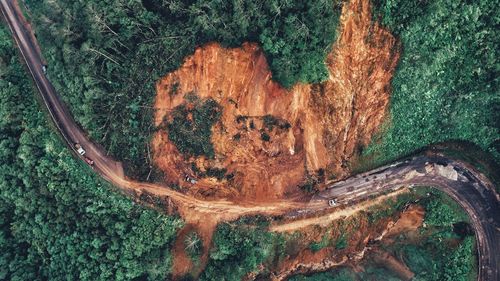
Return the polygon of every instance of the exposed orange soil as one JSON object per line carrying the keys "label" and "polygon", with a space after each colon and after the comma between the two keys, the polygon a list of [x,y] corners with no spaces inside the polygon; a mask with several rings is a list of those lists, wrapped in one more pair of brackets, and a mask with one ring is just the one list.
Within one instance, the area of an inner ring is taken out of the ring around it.
{"label": "exposed orange soil", "polygon": [[178,231],[176,235],[176,239],[174,245],[172,253],[173,255],[173,261],[172,272],[173,276],[181,276],[187,273],[192,268],[193,264],[192,260],[188,256],[185,250],[185,245],[184,241],[187,235],[194,229],[192,225],[188,224]]}
{"label": "exposed orange soil", "polygon": [[[349,164],[359,147],[367,144],[383,119],[387,109],[389,97],[389,83],[398,58],[396,42],[393,36],[371,20],[371,13],[368,0],[354,0],[343,7],[339,37],[326,61],[329,71],[329,78],[326,82],[311,85],[299,84],[288,90],[273,81],[263,52],[256,44],[246,43],[240,48],[226,49],[215,43],[198,48],[192,56],[188,57],[179,69],[169,74],[157,83],[155,125],[159,126],[175,107],[185,103],[185,94],[193,92],[203,99],[212,98],[223,107],[221,119],[212,128],[212,141],[216,155],[213,160],[202,157],[188,157],[181,154],[169,139],[166,130],[159,130],[152,139],[153,157],[156,165],[163,170],[169,183],[182,185],[183,189],[193,195],[222,197],[242,200],[263,201],[292,196],[299,193],[297,186],[306,179],[307,174],[317,176],[326,170],[326,177],[345,177],[349,172]],[[202,171],[208,168],[224,168],[235,177],[231,181],[202,178],[193,186],[183,181],[185,175],[193,175],[192,164]],[[271,115],[285,123],[290,124],[290,128],[275,128],[271,130],[264,128],[263,119],[265,115]],[[267,143],[261,139],[262,130],[269,134],[271,140]]]}
{"label": "exposed orange soil", "polygon": [[[177,148],[169,139],[165,129],[159,129],[152,139],[153,158],[156,165],[164,171],[166,182],[180,186],[184,192],[200,197],[210,196],[247,202],[251,205],[261,202],[293,197],[300,194],[298,187],[309,175],[321,180],[345,177],[349,172],[349,163],[356,155],[358,148],[368,143],[384,118],[388,105],[390,80],[398,59],[396,39],[376,23],[371,23],[371,13],[368,0],[354,0],[343,7],[339,36],[326,60],[330,78],[323,83],[310,85],[299,84],[288,90],[273,81],[263,52],[256,44],[246,43],[240,48],[226,49],[215,43],[198,48],[192,56],[188,57],[179,69],[169,74],[157,83],[155,123],[157,127],[170,118],[173,108],[183,104],[191,105],[185,99],[186,94],[195,93],[201,100],[212,98],[223,108],[221,118],[212,128],[212,141],[215,153],[214,160],[203,157],[189,157],[180,153]],[[179,208],[182,216],[199,231],[204,243],[205,252],[202,261],[206,262],[212,234],[218,221],[237,218],[232,214],[220,214],[207,218],[207,214],[195,211],[196,206]],[[230,181],[196,176],[198,182],[192,185],[184,181],[185,176],[195,177],[193,166],[202,171],[211,168],[224,168],[235,177]],[[194,273],[179,241],[174,250],[174,277],[179,277],[187,272]],[[270,115],[289,127],[265,129],[264,118]],[[262,141],[261,132],[269,133],[270,141]],[[321,171],[326,171],[326,177],[320,177]]]}
{"label": "exposed orange soil", "polygon": [[[188,224],[183,227],[176,236],[176,239],[172,253],[173,257],[172,276],[176,278],[189,274],[196,277],[200,274],[205,267],[208,260],[209,250],[211,248],[211,244],[213,233],[217,224],[217,218],[206,217],[206,218],[203,222],[199,221],[195,224]],[[184,238],[192,231],[196,231],[202,240],[203,244],[203,253],[197,266],[193,268],[193,262],[187,254],[185,250]]]}
{"label": "exposed orange soil", "polygon": [[[370,224],[366,213],[359,213],[322,224],[304,226],[296,231],[294,235],[300,234],[296,240],[290,239],[285,249],[285,257],[275,268],[270,269],[275,273],[271,276],[273,280],[283,280],[293,274],[323,271],[342,265],[357,266],[359,261],[364,258],[367,251],[371,253],[369,257],[398,274],[404,280],[410,280],[414,275],[403,262],[391,255],[377,248],[376,244],[369,246],[369,241],[380,241],[384,244],[393,243],[390,237],[416,230],[422,225],[424,210],[420,205],[410,205],[408,209],[395,215],[399,216],[395,221],[389,217],[382,219],[375,224]],[[326,247],[316,252],[312,251],[309,247],[310,241],[319,242],[326,238],[329,242]],[[336,249],[336,242],[341,238],[342,234],[347,234],[347,246],[343,249]]]}
{"label": "exposed orange soil", "polygon": [[[388,223],[388,218],[375,225],[369,225],[366,214],[361,213],[346,219],[342,219],[331,222],[326,226],[309,226],[302,229],[297,232],[301,234],[298,245],[294,251],[286,252],[286,256],[273,271],[273,280],[283,280],[293,274],[323,271],[336,267],[343,264],[352,263],[363,258],[367,243],[372,240],[385,230],[385,228]],[[329,244],[324,248],[316,252],[312,251],[309,247],[310,241],[321,242],[325,237],[329,239]],[[336,249],[336,242],[340,239],[343,234],[347,234],[347,246],[343,249]]]}
{"label": "exposed orange soil", "polygon": [[419,205],[410,205],[410,207],[402,213],[400,218],[398,220],[389,230],[386,235],[388,237],[396,236],[398,234],[406,232],[415,231],[422,226],[424,218],[425,211],[423,207]]}

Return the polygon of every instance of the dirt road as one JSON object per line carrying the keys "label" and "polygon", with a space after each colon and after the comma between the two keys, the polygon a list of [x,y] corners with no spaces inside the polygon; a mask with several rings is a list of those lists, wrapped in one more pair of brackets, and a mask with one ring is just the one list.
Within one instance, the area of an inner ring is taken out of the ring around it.
{"label": "dirt road", "polygon": [[98,146],[89,141],[84,132],[76,123],[43,72],[41,59],[35,48],[36,42],[29,36],[21,16],[13,6],[13,2],[6,0],[0,0],[2,12],[11,30],[15,40],[53,121],[69,147],[75,152],[74,144],[79,143],[86,149],[88,157],[95,161],[95,171],[105,179],[127,193],[136,194],[147,192],[157,196],[170,198],[179,209],[180,213],[187,221],[203,219],[204,215],[210,214],[216,221],[234,219],[242,215],[257,214],[269,215],[286,214],[291,218],[299,219],[320,211],[330,210],[327,199],[336,198],[339,204],[353,204],[363,198],[407,185],[422,185],[435,186],[449,194],[468,212],[476,232],[479,255],[479,280],[500,280],[500,272],[498,266],[500,259],[498,252],[500,243],[500,214],[499,197],[490,181],[463,162],[450,160],[442,156],[419,156],[365,173],[331,185],[328,189],[314,196],[308,204],[287,200],[280,200],[264,203],[249,202],[237,203],[225,200],[217,200],[207,201],[194,198],[160,185],[133,181],[125,177],[121,163],[114,161]]}

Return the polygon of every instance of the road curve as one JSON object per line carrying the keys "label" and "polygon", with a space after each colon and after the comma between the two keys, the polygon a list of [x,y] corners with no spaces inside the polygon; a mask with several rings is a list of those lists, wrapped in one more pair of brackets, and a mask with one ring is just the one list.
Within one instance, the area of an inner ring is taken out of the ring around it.
{"label": "road curve", "polygon": [[[476,234],[479,267],[478,280],[500,280],[500,273],[499,269],[500,261],[500,197],[496,192],[493,184],[485,177],[465,162],[449,159],[438,153],[429,151],[425,154],[417,156],[376,169],[365,173],[359,174],[341,182],[331,185],[325,190],[313,196],[310,202],[315,212],[319,209],[329,208],[327,200],[335,198],[339,205],[347,204],[353,201],[358,201],[391,189],[397,189],[404,186],[431,186],[443,191],[460,204],[468,214]],[[311,210],[305,209],[296,213],[308,214]]]}
{"label": "road curve", "polygon": [[304,207],[304,203],[295,203],[285,200],[260,204],[249,202],[240,206],[226,200],[216,200],[210,201],[200,200],[157,184],[136,182],[125,177],[121,163],[115,161],[98,146],[91,142],[83,131],[75,122],[68,110],[43,72],[41,59],[35,48],[35,43],[26,30],[22,19],[12,1],[0,0],[2,13],[7,22],[23,58],[32,76],[36,86],[53,121],[66,143],[76,155],[82,158],[75,150],[75,142],[80,144],[86,149],[86,156],[94,161],[94,170],[108,181],[121,188],[128,193],[139,195],[145,192],[162,197],[167,196],[177,204],[185,206],[190,210],[208,213],[219,212],[238,215],[259,213],[268,214],[277,214],[290,209]]}
{"label": "road curve", "polygon": [[500,199],[491,182],[467,163],[449,159],[441,155],[421,155],[358,175],[331,185],[324,191],[315,195],[308,204],[286,200],[264,203],[248,202],[240,204],[225,200],[200,200],[155,184],[138,182],[127,179],[124,175],[121,163],[115,161],[98,146],[89,141],[84,132],[76,123],[43,72],[41,59],[35,48],[35,43],[29,35],[18,12],[11,1],[0,0],[1,10],[46,107],[54,123],[68,146],[75,152],[74,144],[79,143],[86,149],[88,157],[94,160],[96,171],[105,179],[128,193],[139,194],[146,192],[163,197],[168,197],[178,204],[184,206],[186,210],[215,214],[221,214],[239,216],[247,214],[281,214],[287,212],[290,217],[300,217],[320,211],[330,210],[327,201],[335,197],[340,204],[352,203],[366,197],[404,186],[421,185],[434,186],[447,193],[459,203],[468,213],[476,233],[479,265],[478,281],[500,281],[499,263],[500,259]]}

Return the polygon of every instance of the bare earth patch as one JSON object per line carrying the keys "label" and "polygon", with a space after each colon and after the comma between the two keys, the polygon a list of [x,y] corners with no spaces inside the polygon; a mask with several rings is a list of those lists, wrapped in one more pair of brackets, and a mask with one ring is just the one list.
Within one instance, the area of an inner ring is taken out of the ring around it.
{"label": "bare earth patch", "polygon": [[[271,280],[286,280],[290,275],[326,271],[342,265],[351,267],[355,269],[362,270],[360,261],[368,259],[396,273],[403,280],[411,280],[414,275],[402,260],[385,251],[374,242],[379,241],[383,245],[388,245],[394,243],[394,237],[403,234],[407,235],[417,230],[422,224],[425,213],[424,209],[418,205],[409,205],[408,209],[396,213],[391,217],[383,218],[375,224],[369,222],[367,213],[361,212],[350,213],[346,216],[338,216],[334,219],[328,218],[322,222],[317,221],[313,224],[307,223],[295,228],[287,228],[283,229],[272,227],[272,231],[283,231],[298,237],[293,243],[288,242],[284,250],[286,255],[273,270]],[[316,251],[310,247],[310,242],[324,243],[322,248]],[[378,201],[376,206],[384,206],[382,202]],[[346,243],[339,243],[343,238]]]}
{"label": "bare earth patch", "polygon": [[[251,205],[283,199],[299,199],[304,195],[299,186],[312,181],[320,185],[330,180],[338,180],[349,175],[351,164],[361,149],[368,144],[387,114],[390,91],[390,82],[399,56],[397,41],[391,34],[372,21],[369,0],[352,0],[344,5],[340,21],[339,36],[325,62],[329,72],[327,81],[316,84],[298,84],[288,90],[274,82],[263,52],[257,44],[245,43],[239,48],[224,48],[216,43],[208,44],[197,49],[193,55],[187,58],[181,67],[158,81],[155,105],[155,125],[158,129],[152,140],[153,162],[164,172],[166,183],[179,186],[181,192],[200,198],[220,198]],[[193,106],[213,99],[220,107],[220,116],[211,128],[211,142],[213,146],[213,157],[187,155],[182,153],[169,137],[168,125],[178,116],[173,113],[182,106],[189,122],[194,122]],[[212,233],[221,218],[215,217],[209,220],[201,213],[197,215],[184,207],[181,211],[188,223],[198,230],[205,246],[201,266],[195,270],[183,251],[180,239],[176,245],[174,252],[174,278],[190,272],[196,276],[202,270],[207,259]],[[310,261],[319,261],[331,253],[331,249],[308,254],[312,255]],[[290,264],[282,269],[299,265],[301,260],[289,260]],[[215,170],[221,172],[218,178],[208,172]],[[334,259],[330,266],[342,261]],[[202,102],[193,102],[192,95]],[[231,214],[219,214],[227,219]]]}
{"label": "bare earth patch", "polygon": [[[190,105],[185,98],[187,94],[196,94],[201,100],[214,99],[222,108],[221,117],[212,128],[211,140],[215,154],[214,158],[188,156],[181,153],[169,138],[166,130],[160,128],[152,140],[154,162],[164,172],[167,183],[179,185],[184,191],[197,196],[259,201],[300,196],[299,186],[309,177],[321,183],[329,179],[339,179],[349,174],[349,164],[355,157],[359,149],[368,144],[384,118],[388,106],[390,81],[398,58],[397,43],[394,37],[377,23],[372,23],[369,2],[365,0],[354,0],[344,6],[342,11],[339,37],[326,61],[329,72],[329,80],[319,84],[299,84],[288,90],[273,81],[263,52],[256,44],[246,43],[240,48],[226,49],[215,43],[198,48],[192,56],[188,57],[180,68],[164,77],[157,84],[155,125],[160,126],[164,120],[169,120],[173,109],[182,104]],[[199,176],[200,172],[215,169],[225,169],[226,178]],[[199,181],[193,185],[184,180],[186,175],[194,177]]]}

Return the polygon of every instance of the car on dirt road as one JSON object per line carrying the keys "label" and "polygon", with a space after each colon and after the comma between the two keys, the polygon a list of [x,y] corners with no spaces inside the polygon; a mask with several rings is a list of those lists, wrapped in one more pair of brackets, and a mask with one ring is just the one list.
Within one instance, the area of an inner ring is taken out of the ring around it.
{"label": "car on dirt road", "polygon": [[87,157],[84,157],[85,162],[92,168],[94,167],[94,161]]}
{"label": "car on dirt road", "polygon": [[76,150],[78,153],[79,154],[82,156],[83,156],[87,153],[86,152],[82,146],[78,143],[75,143],[74,146]]}
{"label": "car on dirt road", "polygon": [[338,205],[337,200],[335,199],[330,199],[328,202],[328,203],[330,207],[334,207]]}

